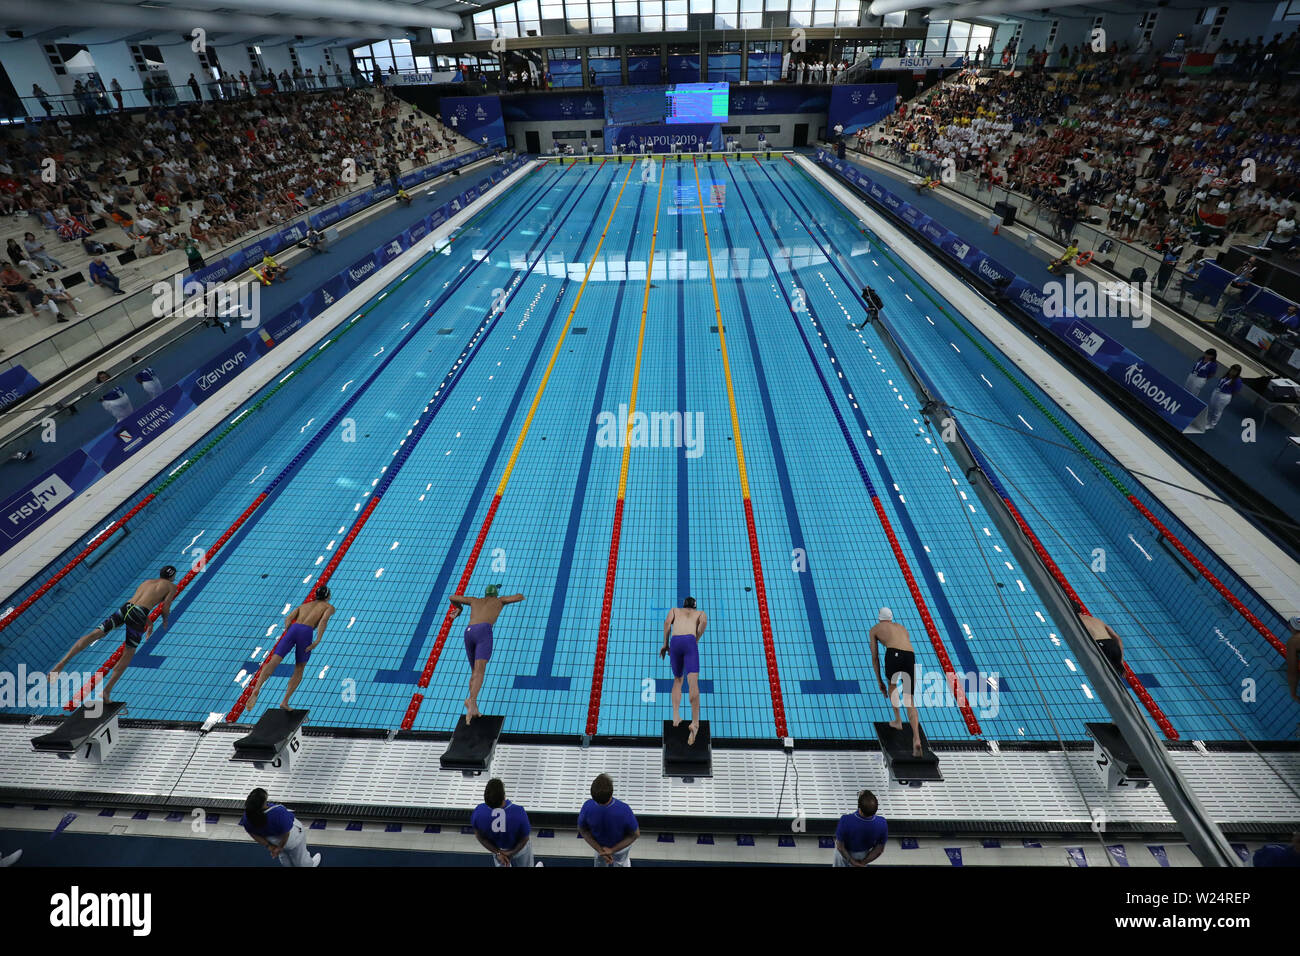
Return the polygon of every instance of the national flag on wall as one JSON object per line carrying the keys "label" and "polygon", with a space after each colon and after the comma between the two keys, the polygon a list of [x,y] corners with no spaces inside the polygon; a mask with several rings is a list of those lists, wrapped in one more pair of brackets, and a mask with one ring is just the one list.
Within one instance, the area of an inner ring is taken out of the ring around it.
{"label": "national flag on wall", "polygon": [[1187,74],[1203,74],[1211,72],[1215,66],[1216,55],[1212,53],[1187,53],[1183,60],[1180,72]]}
{"label": "national flag on wall", "polygon": [[277,344],[274,340],[264,328],[259,328],[258,333],[263,342],[264,342],[269,349],[273,347]]}

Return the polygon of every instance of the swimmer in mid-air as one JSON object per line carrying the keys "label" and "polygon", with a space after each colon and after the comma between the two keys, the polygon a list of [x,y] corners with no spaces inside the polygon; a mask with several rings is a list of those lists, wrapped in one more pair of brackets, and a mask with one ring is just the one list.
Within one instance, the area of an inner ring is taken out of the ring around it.
{"label": "swimmer in mid-air", "polygon": [[663,637],[664,642],[659,652],[660,658],[669,655],[674,677],[672,692],[672,722],[674,727],[680,724],[680,706],[683,676],[688,680],[692,719],[689,728],[688,745],[693,745],[699,729],[700,699],[698,684],[699,668],[698,642],[706,629],[708,621],[707,614],[697,609],[695,598],[686,597],[682,607],[673,608],[665,618]]}
{"label": "swimmer in mid-air", "polygon": [[459,615],[461,606],[469,606],[471,610],[470,622],[464,636],[467,655],[471,670],[468,696],[465,701],[467,725],[480,714],[477,705],[477,697],[483,683],[492,648],[492,627],[505,605],[522,601],[525,596],[521,593],[503,597],[499,596],[500,585],[488,585],[482,598],[454,595],[449,599],[455,606],[451,615],[453,619]]}
{"label": "swimmer in mid-air", "polygon": [[[881,689],[890,700],[894,716],[889,725],[895,729],[902,729],[899,701],[900,691],[912,730],[914,758],[922,756],[919,714],[913,699],[915,680],[915,655],[907,630],[893,621],[891,608],[881,607],[878,622],[869,632],[873,669]],[[885,667],[887,684],[880,676],[877,642],[885,647]],[[894,686],[898,678],[898,688]]]}
{"label": "swimmer in mid-air", "polygon": [[322,640],[328,621],[336,609],[329,603],[330,589],[322,584],[316,588],[312,599],[294,609],[286,619],[286,630],[274,647],[271,654],[254,677],[253,687],[245,708],[250,714],[254,708],[262,685],[272,674],[292,648],[295,656],[295,668],[290,678],[281,706],[285,710],[290,709],[289,700],[300,683],[311,653]]}
{"label": "swimmer in mid-air", "polygon": [[112,689],[130,663],[142,640],[152,635],[155,623],[150,619],[151,609],[161,604],[162,627],[167,626],[170,607],[177,590],[174,580],[177,568],[168,564],[160,570],[159,577],[142,582],[137,588],[131,598],[93,630],[79,639],[52,669],[51,673],[60,673],[70,659],[120,625],[125,627],[125,640],[122,654],[103,689],[103,703],[109,703]]}

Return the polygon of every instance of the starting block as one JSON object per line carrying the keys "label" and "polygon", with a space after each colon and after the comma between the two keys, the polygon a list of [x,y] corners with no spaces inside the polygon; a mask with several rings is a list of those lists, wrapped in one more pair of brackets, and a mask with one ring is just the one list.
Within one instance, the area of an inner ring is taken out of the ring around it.
{"label": "starting block", "polygon": [[441,768],[445,770],[460,770],[463,776],[469,777],[488,772],[504,722],[504,716],[481,714],[467,725],[463,713],[458,720],[450,742],[440,759]]}
{"label": "starting block", "polygon": [[709,721],[701,720],[695,743],[688,746],[689,722],[685,720],[675,727],[670,720],[664,720],[663,725],[663,777],[680,777],[685,783],[691,783],[697,778],[709,778],[713,777],[711,762],[711,734]]}
{"label": "starting block", "polygon": [[1086,732],[1093,740],[1093,761],[1102,782],[1108,790],[1123,789],[1142,789],[1150,786],[1150,779],[1113,723],[1085,723]]}
{"label": "starting block", "polygon": [[257,770],[268,769],[285,773],[292,772],[293,764],[302,756],[301,728],[310,713],[306,710],[285,710],[276,706],[267,710],[255,725],[252,733],[235,741],[232,761],[253,763]]}
{"label": "starting block", "polygon": [[930,750],[925,732],[921,729],[922,757],[914,757],[912,753],[912,734],[910,726],[905,723],[901,729],[895,729],[887,722],[875,722],[874,726],[886,766],[896,783],[917,789],[927,782],[942,782],[943,778],[939,768],[939,761],[936,755]]}
{"label": "starting block", "polygon": [[107,703],[93,702],[88,710],[84,704],[63,721],[57,730],[31,739],[33,751],[53,753],[62,759],[70,759],[74,756],[93,764],[102,764],[119,742],[118,716],[126,705],[120,702]]}

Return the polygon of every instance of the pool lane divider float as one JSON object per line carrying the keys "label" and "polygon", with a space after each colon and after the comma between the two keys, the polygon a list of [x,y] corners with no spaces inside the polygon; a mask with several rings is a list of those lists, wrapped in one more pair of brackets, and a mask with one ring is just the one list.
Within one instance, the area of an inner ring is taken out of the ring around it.
{"label": "pool lane divider float", "polygon": [[[200,568],[212,570],[212,560],[230,539],[266,501],[284,487],[285,482],[318,446],[393,360],[427,322],[464,283],[487,256],[483,256],[452,281],[425,315],[413,325],[396,347],[388,353],[362,385],[356,389],[238,518],[205,552]],[[254,404],[242,412],[217,436],[201,450],[204,454],[253,411],[259,408],[303,369],[323,353],[326,346],[338,340],[362,318],[378,307],[382,294],[370,306],[346,323],[343,329],[315,350],[312,356],[279,381],[276,386]],[[64,707],[73,711],[120,659],[124,645],[120,645]],[[533,201],[522,209],[515,221],[528,214],[563,176],[562,170]],[[394,289],[412,277],[445,250],[445,246],[424,256],[421,263],[396,284]],[[169,476],[141,505],[157,496],[196,460],[197,456]],[[444,384],[464,365],[466,355],[479,336],[480,326],[445,379]],[[193,566],[178,583],[176,597],[180,596],[199,572]],[[489,252],[512,233],[508,227],[500,233],[489,248]],[[162,605],[151,610],[150,619],[156,621]]]}
{"label": "pool lane divider float", "polygon": [[692,159],[694,170],[715,315],[734,439],[734,447],[742,496],[760,623],[776,733],[781,739],[788,736],[787,724],[766,590],[743,449],[742,435],[726,343],[725,325],[722,316],[701,185],[697,164]]}
{"label": "pool lane divider float", "polygon": [[586,734],[590,737],[597,733],[606,656],[612,616],[612,608],[630,463],[632,422],[635,416],[647,321],[663,189],[666,172],[666,158],[661,165],[650,249],[630,395],[628,404],[627,427],[624,437],[622,455],[607,566],[586,726]]}
{"label": "pool lane divider float", "polygon": [[[247,418],[250,412],[258,409],[291,378],[304,370],[319,357],[325,347],[337,341],[353,328],[357,318],[367,316],[378,304],[377,297],[353,319],[345,324],[255,403],[237,414],[228,425],[197,451],[191,455],[157,487],[147,494],[121,517],[93,537],[87,546],[35,591],[0,619],[0,633],[4,630],[111,537],[185,472],[211,451],[223,439]],[[462,231],[495,207],[498,202],[524,182],[529,177],[523,177],[457,230]],[[398,287],[448,249],[448,245],[433,250],[392,288]],[[275,347],[273,339],[268,347]]]}
{"label": "pool lane divider float", "polygon": [[[940,393],[915,356],[894,331],[889,322],[881,315],[879,322],[886,335],[903,356],[909,370],[916,378],[923,391],[945,408],[963,442],[1044,567],[1066,594],[1069,600],[1083,613],[1089,613],[1085,604],[1017,508],[999,479],[989,459],[948,408]],[[1125,661],[1124,676],[1126,681],[1168,739],[1177,740],[1180,736],[1169,719],[1137,676]],[[825,248],[818,243],[820,249],[850,288],[854,287]],[[906,272],[888,253],[883,252],[906,276]],[[913,283],[923,294],[927,291]],[[942,306],[932,298],[935,305],[942,310]]]}
{"label": "pool lane divider float", "polygon": [[[604,242],[615,216],[634,167],[630,166],[621,186],[570,310],[505,467],[458,584],[455,593],[463,593],[467,587],[502,499],[537,410],[559,357]],[[446,612],[417,684],[418,689],[414,692],[401,723],[401,730],[411,730],[425,697],[420,691],[428,687],[452,625],[451,607]],[[602,162],[596,171],[597,175],[606,163]]]}
{"label": "pool lane divider float", "polygon": [[[969,732],[979,736],[982,731],[919,585],[863,460],[818,360],[814,349],[799,321],[791,318],[812,365],[851,457],[870,499],[881,527],[887,538],[896,563],[905,581],[929,639],[947,679],[948,685]],[[735,176],[728,165],[736,192],[757,235],[757,223]],[[791,297],[783,284],[777,283],[792,318],[796,315]],[[759,241],[774,277],[780,274],[766,244]],[[866,435],[871,433],[859,408],[859,420]],[[842,386],[849,391],[847,380],[841,372]],[[813,317],[812,306],[807,304],[809,315]],[[828,261],[833,263],[833,258],[827,254]],[[819,245],[825,255],[826,250]]]}
{"label": "pool lane divider float", "polygon": [[[931,293],[911,279],[908,271],[881,243],[878,250],[894,264],[915,288],[929,299],[935,306],[1025,397],[1133,506],[1171,545],[1193,565],[1201,576],[1280,654],[1285,655],[1285,644],[1202,562],[1193,555],[1183,542],[1144,505],[1138,497],[1055,415],[969,331],[963,322]],[[830,167],[852,186],[862,187],[833,166]],[[836,207],[861,230],[861,225],[836,203]]]}

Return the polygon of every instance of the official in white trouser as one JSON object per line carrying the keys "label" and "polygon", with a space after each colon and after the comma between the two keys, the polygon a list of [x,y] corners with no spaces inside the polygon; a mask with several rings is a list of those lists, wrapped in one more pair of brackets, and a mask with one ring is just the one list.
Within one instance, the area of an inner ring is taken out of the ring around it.
{"label": "official in white trouser", "polygon": [[133,405],[130,399],[121,387],[113,387],[101,395],[100,402],[106,411],[114,417],[116,421],[121,421],[130,415],[133,410]]}
{"label": "official in white trouser", "polygon": [[314,867],[320,864],[321,857],[319,853],[312,855],[308,850],[302,825],[289,810],[281,805],[268,803],[266,790],[256,787],[247,797],[245,803],[245,813],[239,822],[252,838],[267,848],[273,858],[278,859],[282,866],[297,867]]}
{"label": "official in white trouser", "polygon": [[1227,375],[1221,377],[1210,396],[1207,412],[1206,429],[1213,429],[1219,421],[1223,412],[1230,403],[1234,395],[1241,390],[1244,384],[1241,378],[1241,365],[1233,365],[1229,370]]}
{"label": "official in white trouser", "polygon": [[1212,348],[1206,350],[1196,362],[1184,382],[1184,388],[1198,399],[1212,378],[1218,373],[1217,350]]}
{"label": "official in white trouser", "polygon": [[135,379],[145,393],[148,398],[153,399],[157,397],[163,390],[163,384],[154,372],[153,368],[144,368],[135,373]]}

